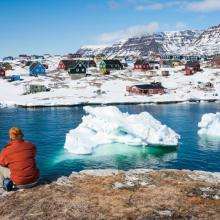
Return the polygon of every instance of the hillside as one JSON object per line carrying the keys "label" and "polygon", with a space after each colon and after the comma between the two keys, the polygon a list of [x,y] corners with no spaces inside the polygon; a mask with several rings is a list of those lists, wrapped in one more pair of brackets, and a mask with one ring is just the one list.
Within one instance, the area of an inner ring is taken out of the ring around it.
{"label": "hillside", "polygon": [[77,52],[84,56],[95,55],[101,53],[105,54],[107,57],[124,56],[129,56],[133,55],[136,56],[140,55],[142,56],[147,54],[151,52],[163,54],[181,54],[204,55],[212,55],[220,52],[220,25],[211,27],[204,31],[192,30],[180,31],[164,32],[149,34],[142,36],[138,36],[117,42],[110,46],[98,46],[94,47],[89,46],[80,48]]}

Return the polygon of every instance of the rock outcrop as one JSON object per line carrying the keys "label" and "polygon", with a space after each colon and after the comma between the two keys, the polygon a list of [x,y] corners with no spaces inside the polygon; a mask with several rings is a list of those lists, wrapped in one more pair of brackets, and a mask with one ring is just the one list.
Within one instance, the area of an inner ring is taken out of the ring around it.
{"label": "rock outcrop", "polygon": [[26,190],[7,193],[2,193],[0,199],[0,219],[20,219],[24,220],[39,219],[117,219],[210,219],[220,219],[220,173],[212,173],[199,171],[195,172],[187,171],[165,170],[159,171],[139,169],[125,172],[116,170],[92,170],[73,173],[68,177],[61,177],[55,182],[44,185],[40,185],[34,188]]}

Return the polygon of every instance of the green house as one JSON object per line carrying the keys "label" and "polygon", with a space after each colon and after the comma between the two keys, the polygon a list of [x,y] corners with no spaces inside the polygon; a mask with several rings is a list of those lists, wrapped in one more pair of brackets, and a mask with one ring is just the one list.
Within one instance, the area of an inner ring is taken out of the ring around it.
{"label": "green house", "polygon": [[83,77],[86,75],[86,70],[87,68],[83,62],[79,61],[75,61],[73,65],[69,68],[68,72],[71,76],[72,79],[75,79]]}
{"label": "green house", "polygon": [[103,72],[109,71],[112,70],[119,70],[123,69],[123,66],[119,60],[104,60],[100,62],[99,67],[100,71]]}

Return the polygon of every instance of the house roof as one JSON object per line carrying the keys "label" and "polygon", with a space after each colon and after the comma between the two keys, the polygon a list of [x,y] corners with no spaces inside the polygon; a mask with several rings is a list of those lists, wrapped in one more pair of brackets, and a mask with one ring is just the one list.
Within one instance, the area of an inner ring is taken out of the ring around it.
{"label": "house roof", "polygon": [[74,65],[75,65],[76,62],[78,62],[78,60],[63,60],[59,61],[61,62],[66,66],[64,67],[69,68]]}
{"label": "house roof", "polygon": [[111,59],[113,60],[105,60],[101,61],[106,63],[106,65],[118,65],[122,66],[121,62],[120,61],[116,59]]}
{"label": "house roof", "polygon": [[32,63],[29,68],[31,71],[38,65],[40,65],[44,67],[45,68],[42,64],[38,63]]}
{"label": "house roof", "polygon": [[136,63],[135,61],[134,65],[138,65],[149,64],[147,60],[136,60]]}
{"label": "house roof", "polygon": [[79,60],[75,60],[75,62],[68,68],[70,69],[74,69],[80,64],[86,69],[87,68],[85,64],[81,61]]}
{"label": "house roof", "polygon": [[187,67],[193,67],[200,66],[200,63],[197,61],[188,61],[186,64]]}
{"label": "house roof", "polygon": [[145,84],[139,85],[135,85],[135,87],[136,87],[143,90],[154,89],[166,89],[160,84],[162,83],[160,83],[156,82],[158,83]]}

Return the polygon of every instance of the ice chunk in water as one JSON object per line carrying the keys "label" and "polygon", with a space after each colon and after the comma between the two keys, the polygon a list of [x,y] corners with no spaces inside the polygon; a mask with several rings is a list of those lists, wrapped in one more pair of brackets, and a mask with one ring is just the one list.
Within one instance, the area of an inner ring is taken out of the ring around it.
{"label": "ice chunk in water", "polygon": [[92,153],[94,148],[100,145],[115,143],[121,143],[131,145],[146,145],[177,146],[180,136],[174,131],[170,128],[165,125],[163,125],[151,115],[147,112],[143,112],[139,114],[133,114],[123,113],[116,107],[110,106],[105,107],[84,107],[84,111],[88,114],[82,118],[82,122],[76,129],[70,130],[66,136],[65,147],[68,151],[74,154],[88,154]]}
{"label": "ice chunk in water", "polygon": [[198,132],[199,135],[205,135],[209,136],[220,137],[220,112],[215,113],[217,114],[211,113],[205,114],[203,115],[201,120],[198,124],[199,129],[200,128]]}

